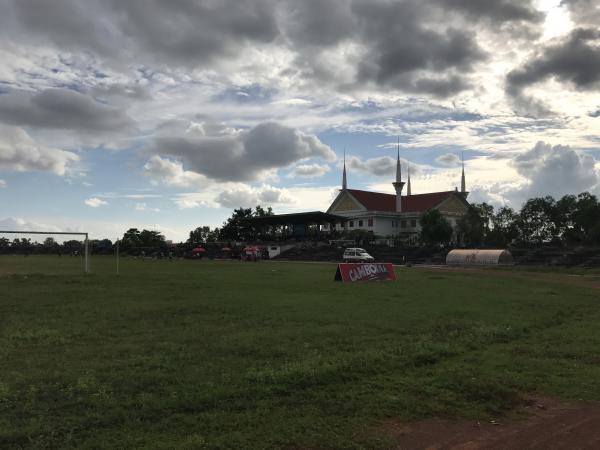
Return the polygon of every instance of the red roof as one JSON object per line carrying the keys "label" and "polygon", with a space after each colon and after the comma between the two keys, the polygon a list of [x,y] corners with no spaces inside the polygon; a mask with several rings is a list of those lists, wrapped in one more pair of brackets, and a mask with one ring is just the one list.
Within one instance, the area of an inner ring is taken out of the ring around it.
{"label": "red roof", "polygon": [[[366,208],[372,211],[382,211],[395,212],[396,208],[396,196],[393,194],[389,194],[351,189],[347,191]],[[450,196],[456,193],[455,191],[446,191],[444,192],[437,192],[422,194],[417,194],[409,196],[402,196],[402,212],[424,212],[434,207],[439,204]]]}

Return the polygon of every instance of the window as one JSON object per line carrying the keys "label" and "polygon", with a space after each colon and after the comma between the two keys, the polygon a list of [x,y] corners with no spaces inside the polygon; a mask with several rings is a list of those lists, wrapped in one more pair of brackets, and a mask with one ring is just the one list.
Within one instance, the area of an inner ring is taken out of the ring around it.
{"label": "window", "polygon": [[368,227],[373,227],[373,219],[368,219]]}
{"label": "window", "polygon": [[401,228],[406,228],[407,225],[407,221],[406,220],[402,220],[401,223]]}
{"label": "window", "polygon": [[358,227],[363,227],[363,221],[361,220],[359,220],[358,225]]}
{"label": "window", "polygon": [[415,228],[417,226],[417,222],[416,219],[412,219],[411,222],[411,227]]}
{"label": "window", "polygon": [[349,224],[350,228],[353,228],[354,226],[354,221],[350,221]]}
{"label": "window", "polygon": [[328,224],[324,224],[323,227],[323,229],[328,229]]}

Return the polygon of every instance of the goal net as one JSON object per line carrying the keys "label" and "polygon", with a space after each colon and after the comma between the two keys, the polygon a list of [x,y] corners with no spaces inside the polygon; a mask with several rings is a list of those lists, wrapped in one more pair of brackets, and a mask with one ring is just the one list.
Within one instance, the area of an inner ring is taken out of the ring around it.
{"label": "goal net", "polygon": [[0,275],[27,273],[70,273],[80,271],[90,273],[90,249],[88,233],[78,232],[54,232],[10,230],[0,230]]}

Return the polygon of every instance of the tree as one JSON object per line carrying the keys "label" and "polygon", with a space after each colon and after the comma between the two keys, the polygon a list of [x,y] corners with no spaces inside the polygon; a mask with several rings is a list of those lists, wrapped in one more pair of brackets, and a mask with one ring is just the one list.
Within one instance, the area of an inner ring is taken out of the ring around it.
{"label": "tree", "polygon": [[468,209],[467,214],[460,218],[457,223],[457,231],[460,237],[460,239],[466,246],[479,246],[483,244],[486,233],[486,228],[484,224],[484,220],[482,217],[478,208],[473,205]]}
{"label": "tree", "polygon": [[126,231],[120,243],[120,247],[123,251],[135,254],[143,252],[149,253],[147,252],[164,251],[166,244],[165,236],[159,231],[147,230],[145,229],[140,232],[137,228],[131,228]]}
{"label": "tree", "polygon": [[449,243],[453,232],[452,228],[448,221],[441,215],[440,211],[436,209],[432,209],[421,216],[421,230],[420,237],[421,241],[430,244],[445,244]]}
{"label": "tree", "polygon": [[556,225],[554,221],[555,214],[555,201],[550,195],[543,198],[533,198],[528,200],[523,206],[516,221],[516,225],[519,232],[519,241],[530,244],[535,243],[540,244],[551,241],[556,235]]}
{"label": "tree", "polygon": [[43,245],[43,252],[46,253],[53,253],[58,251],[60,247],[53,237],[48,237],[44,240]]}
{"label": "tree", "polygon": [[0,253],[9,253],[10,243],[9,239],[2,237],[0,237]]}
{"label": "tree", "polygon": [[121,241],[120,246],[123,250],[127,251],[141,246],[140,231],[136,228],[131,228],[125,232]]}
{"label": "tree", "polygon": [[166,245],[166,240],[164,236],[161,232],[157,231],[143,229],[139,236],[140,238],[141,247],[158,250],[162,249]]}
{"label": "tree", "polygon": [[263,231],[250,224],[248,220],[254,217],[262,217],[274,215],[271,207],[265,209],[258,205],[254,211],[250,208],[239,208],[234,210],[231,217],[225,222],[219,232],[219,238],[222,240],[255,240],[261,237],[267,237],[272,230]]}
{"label": "tree", "polygon": [[512,208],[506,206],[499,209],[492,217],[492,227],[486,237],[486,245],[498,247],[503,247],[512,243],[518,236],[518,231],[516,225],[516,220],[518,216]]}
{"label": "tree", "polygon": [[573,215],[573,224],[580,236],[582,240],[591,243],[600,243],[600,204],[595,196],[585,191],[577,196],[576,210]]}

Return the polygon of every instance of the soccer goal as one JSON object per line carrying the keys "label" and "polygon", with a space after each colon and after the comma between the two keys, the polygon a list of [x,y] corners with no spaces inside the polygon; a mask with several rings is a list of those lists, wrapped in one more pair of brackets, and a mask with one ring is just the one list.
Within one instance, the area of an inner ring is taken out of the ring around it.
{"label": "soccer goal", "polygon": [[[8,257],[20,255],[25,256],[45,255],[72,256],[83,256],[83,270],[86,274],[90,272],[89,243],[88,233],[82,232],[57,232],[35,231],[9,230],[0,230],[0,255]],[[65,240],[65,236],[79,236],[83,237],[83,242],[80,240]],[[32,235],[32,238],[25,238],[9,240],[6,236],[27,236]],[[42,236],[46,236],[46,240],[42,242],[37,241]],[[59,244],[58,240],[62,240]]]}

